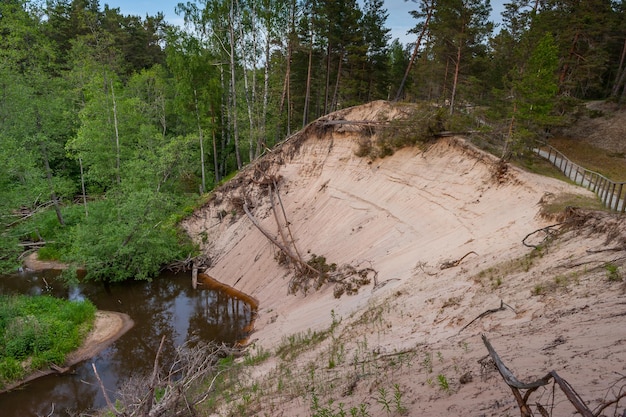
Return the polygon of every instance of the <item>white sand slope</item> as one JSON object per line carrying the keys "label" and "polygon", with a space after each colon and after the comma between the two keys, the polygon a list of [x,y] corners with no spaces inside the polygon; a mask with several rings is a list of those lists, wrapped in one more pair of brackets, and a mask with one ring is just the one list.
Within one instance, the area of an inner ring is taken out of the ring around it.
{"label": "white sand slope", "polygon": [[[591,194],[582,188],[510,167],[503,175],[497,175],[497,159],[473,147],[460,138],[443,138],[425,150],[406,148],[387,158],[371,160],[354,156],[363,136],[358,127],[347,125],[330,128],[325,134],[301,133],[239,174],[235,179],[214,193],[214,198],[184,224],[187,230],[213,262],[207,274],[256,298],[260,305],[253,338],[258,346],[274,350],[289,334],[329,328],[332,312],[342,319],[340,331],[346,338],[346,349],[358,350],[357,341],[368,337],[368,349],[384,352],[412,351],[413,369],[384,372],[371,383],[358,384],[352,396],[338,398],[346,404],[370,403],[370,415],[385,415],[375,401],[376,384],[401,385],[410,415],[518,415],[512,395],[496,373],[481,379],[481,365],[476,361],[487,354],[479,335],[485,332],[512,370],[520,370],[520,378],[543,376],[548,370],[566,370],[566,377],[582,395],[595,402],[608,389],[610,372],[624,370],[626,359],[626,327],[622,318],[610,319],[612,314],[626,311],[623,285],[606,281],[604,270],[597,267],[618,252],[587,253],[586,249],[604,247],[607,234],[569,232],[572,240],[559,239],[541,258],[503,265],[531,252],[521,243],[526,234],[556,222],[539,216],[539,202],[544,196],[565,193]],[[331,284],[307,294],[288,295],[288,283],[293,273],[275,260],[278,251],[240,209],[245,200],[263,228],[281,241],[266,185],[259,184],[260,171],[279,179],[280,196],[299,252],[308,260],[311,254],[326,256],[327,262],[377,270],[377,282],[361,288],[357,295],[334,298]],[[384,101],[334,113],[333,118],[349,120],[377,120],[379,116],[394,117],[398,110]],[[310,415],[310,403],[284,396],[272,415]],[[501,299],[513,308],[486,316],[458,332],[483,311],[500,306]],[[375,321],[364,316],[376,306],[385,306]],[[447,262],[457,260],[471,252],[456,268],[439,269]],[[437,375],[445,375],[451,390],[438,388]],[[423,363],[429,352],[434,359],[432,373]],[[461,375],[473,373],[472,383],[460,384]],[[334,371],[345,376],[351,372],[348,363]],[[259,370],[260,376],[271,371],[272,362]],[[593,346],[603,349],[613,346],[610,354],[593,350]],[[571,267],[576,259],[589,260],[587,264]],[[335,384],[348,383],[347,377],[337,377]],[[564,406],[564,416],[574,411]]]}

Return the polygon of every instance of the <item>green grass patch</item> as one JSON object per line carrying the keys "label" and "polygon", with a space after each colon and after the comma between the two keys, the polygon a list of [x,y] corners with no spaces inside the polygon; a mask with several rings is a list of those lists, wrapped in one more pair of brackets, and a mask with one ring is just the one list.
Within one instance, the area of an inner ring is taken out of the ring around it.
{"label": "green grass patch", "polygon": [[590,210],[606,210],[597,196],[587,196],[569,193],[565,193],[557,195],[551,196],[549,198],[544,198],[541,203],[541,215],[548,216],[557,215],[565,212],[566,207],[575,207]]}
{"label": "green grass patch", "polygon": [[585,168],[599,173],[616,182],[626,182],[626,159],[623,154],[613,153],[607,150],[596,147],[589,143],[583,141],[560,137],[550,139],[549,144],[557,149],[573,162]]}
{"label": "green grass patch", "polygon": [[19,379],[34,371],[52,364],[62,365],[65,361],[66,355],[79,347],[92,325],[95,318],[96,307],[90,301],[70,301],[47,296],[16,296],[0,295],[0,387]]}
{"label": "green grass patch", "polygon": [[532,173],[573,183],[573,181],[569,180],[562,172],[546,159],[539,156],[529,151],[529,152],[522,154],[511,160],[511,163]]}

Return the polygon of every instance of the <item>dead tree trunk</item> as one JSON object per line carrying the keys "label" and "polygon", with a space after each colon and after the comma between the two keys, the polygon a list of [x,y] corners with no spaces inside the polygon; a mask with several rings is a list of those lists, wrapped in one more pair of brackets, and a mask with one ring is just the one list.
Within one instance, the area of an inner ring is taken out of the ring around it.
{"label": "dead tree trunk", "polygon": [[422,39],[424,35],[428,30],[429,23],[433,10],[434,0],[433,0],[428,8],[426,19],[416,43],[414,50],[404,75],[397,93],[395,98],[395,102],[399,100],[401,96],[407,79],[414,62],[417,56]]}
{"label": "dead tree trunk", "polygon": [[[537,388],[547,385],[551,379],[559,386],[579,414],[584,417],[595,417],[594,413],[586,406],[581,398],[567,382],[558,375],[555,371],[551,371],[541,379],[528,383],[524,383],[518,380],[502,361],[497,353],[484,334],[482,339],[501,376],[512,391],[520,409],[521,417],[532,417],[533,413],[528,405],[528,400],[530,396]],[[519,390],[526,390],[524,396]]]}

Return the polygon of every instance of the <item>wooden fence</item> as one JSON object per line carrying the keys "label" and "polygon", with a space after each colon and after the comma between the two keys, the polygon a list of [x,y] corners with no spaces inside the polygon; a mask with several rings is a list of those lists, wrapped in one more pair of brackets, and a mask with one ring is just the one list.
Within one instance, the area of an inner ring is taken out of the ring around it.
{"label": "wooden fence", "polygon": [[548,160],[567,176],[570,179],[578,185],[581,185],[594,192],[599,196],[604,206],[613,211],[624,213],[626,212],[626,182],[615,182],[604,176],[596,172],[584,168],[574,163],[558,150],[547,144],[541,144],[539,147],[533,148],[534,152]]}

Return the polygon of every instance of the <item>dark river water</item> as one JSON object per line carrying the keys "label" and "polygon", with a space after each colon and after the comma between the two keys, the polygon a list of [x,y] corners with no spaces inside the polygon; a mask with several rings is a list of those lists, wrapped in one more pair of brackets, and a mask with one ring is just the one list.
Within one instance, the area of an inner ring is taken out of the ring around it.
{"label": "dark river water", "polygon": [[246,331],[252,320],[252,307],[240,298],[201,284],[196,290],[192,289],[190,274],[178,275],[165,273],[151,282],[130,283],[113,286],[106,292],[102,285],[84,284],[74,288],[67,288],[53,277],[57,274],[47,272],[5,276],[0,276],[0,293],[40,294],[49,293],[55,296],[73,299],[89,298],[99,309],[127,313],[136,323],[127,333],[95,357],[76,365],[69,374],[45,376],[9,393],[0,394],[0,417],[23,417],[49,414],[54,404],[54,416],[66,416],[68,410],[80,413],[106,405],[91,366],[94,362],[110,396],[114,399],[117,388],[130,377],[150,374],[162,335],[167,338],[162,352],[163,362],[171,360],[175,347],[189,340],[216,341],[231,344],[246,337]]}

